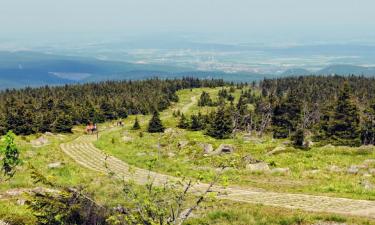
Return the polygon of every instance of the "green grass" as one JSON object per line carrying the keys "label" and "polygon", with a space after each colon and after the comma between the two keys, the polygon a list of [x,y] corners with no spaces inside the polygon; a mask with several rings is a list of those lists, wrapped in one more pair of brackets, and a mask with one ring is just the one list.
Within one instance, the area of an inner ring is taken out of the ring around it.
{"label": "green grass", "polygon": [[319,222],[333,222],[351,224],[374,224],[374,222],[366,219],[347,217],[335,215],[313,213],[309,213],[296,210],[291,210],[273,207],[269,207],[260,205],[256,205],[237,203],[220,201],[216,201],[211,203],[207,203],[202,206],[203,210],[196,214],[197,218],[193,218],[188,220],[187,224],[192,225],[229,225],[227,224],[236,225],[280,225],[313,224]]}

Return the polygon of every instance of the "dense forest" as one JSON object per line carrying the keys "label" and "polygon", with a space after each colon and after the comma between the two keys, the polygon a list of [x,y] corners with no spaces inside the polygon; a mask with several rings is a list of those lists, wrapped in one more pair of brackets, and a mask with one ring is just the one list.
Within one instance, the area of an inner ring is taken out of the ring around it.
{"label": "dense forest", "polygon": [[74,125],[91,123],[98,123],[119,118],[125,118],[130,114],[145,114],[166,109],[171,103],[178,101],[178,97],[175,91],[186,88],[211,87],[224,86],[223,80],[200,80],[193,78],[187,78],[171,80],[161,80],[156,78],[143,81],[116,81],[52,87],[47,86],[38,88],[28,88],[17,90],[6,90],[0,93],[0,134],[5,134],[9,129],[15,133],[25,135],[40,132],[70,132]]}
{"label": "dense forest", "polygon": [[266,133],[272,133],[274,138],[290,138],[297,147],[308,147],[308,139],[316,141],[340,145],[358,146],[362,144],[375,144],[375,79],[355,76],[344,77],[338,76],[304,76],[302,77],[291,77],[275,79],[266,79],[259,83],[246,88],[239,84],[241,95],[236,102],[233,97],[234,87],[224,88],[219,92],[215,102],[208,93],[203,92],[198,102],[198,106],[217,106],[216,110],[207,115],[199,113],[188,118],[180,114],[179,128],[195,130],[205,130],[208,135],[217,138],[227,138],[239,131],[254,133],[260,136]]}

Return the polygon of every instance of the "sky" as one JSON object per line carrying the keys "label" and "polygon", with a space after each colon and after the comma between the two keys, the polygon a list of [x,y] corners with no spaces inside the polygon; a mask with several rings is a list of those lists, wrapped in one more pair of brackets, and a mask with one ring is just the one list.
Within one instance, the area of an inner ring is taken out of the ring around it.
{"label": "sky", "polygon": [[313,41],[317,42],[332,41],[371,40],[375,37],[375,0],[369,0],[0,0],[0,37],[14,39],[21,38],[52,39],[58,37],[78,38],[84,34],[101,36],[109,39],[119,34],[150,37],[154,34],[200,34],[213,39],[231,40],[240,42],[248,40],[261,41]]}

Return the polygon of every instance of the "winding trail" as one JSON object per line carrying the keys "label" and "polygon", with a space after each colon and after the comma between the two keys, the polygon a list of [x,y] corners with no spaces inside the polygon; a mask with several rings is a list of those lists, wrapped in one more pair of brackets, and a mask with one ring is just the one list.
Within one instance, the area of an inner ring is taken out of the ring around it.
{"label": "winding trail", "polygon": [[[300,194],[280,193],[260,190],[231,187],[224,188],[216,185],[212,190],[219,193],[218,198],[234,201],[280,207],[291,209],[295,209],[313,212],[333,213],[338,214],[371,218],[375,220],[375,201],[359,200],[321,196],[316,196],[304,194]],[[155,184],[160,185],[168,181],[177,181],[179,178],[138,168],[135,168],[115,157],[106,155],[99,149],[94,146],[92,142],[96,141],[96,136],[92,135],[84,135],[68,143],[64,143],[59,146],[65,153],[82,166],[95,171],[106,174],[112,171],[119,179],[131,180],[139,184],[144,184],[149,180],[149,176],[153,178]],[[208,184],[201,183],[194,186],[193,191],[198,192],[202,192],[208,188]],[[190,103],[187,104],[180,110],[184,113],[197,102],[197,97],[193,96]]]}
{"label": "winding trail", "polygon": [[[317,196],[302,194],[297,194],[281,193],[265,191],[247,189],[232,187],[225,188],[217,186],[212,189],[219,193],[219,198],[235,201],[257,204],[261,204],[292,209],[297,209],[314,212],[323,212],[366,217],[375,219],[375,201],[359,200],[321,196]],[[91,135],[84,135],[69,143],[61,144],[61,149],[79,164],[87,168],[98,172],[105,173],[112,172],[121,179],[132,180],[139,184],[145,184],[148,180],[149,175],[154,179],[155,184],[163,184],[168,181],[176,181],[178,178],[154,172],[150,172],[144,169],[131,167],[126,163],[112,156],[107,156],[99,149],[92,144],[97,138]],[[201,183],[195,186],[195,191],[204,191],[209,185]]]}

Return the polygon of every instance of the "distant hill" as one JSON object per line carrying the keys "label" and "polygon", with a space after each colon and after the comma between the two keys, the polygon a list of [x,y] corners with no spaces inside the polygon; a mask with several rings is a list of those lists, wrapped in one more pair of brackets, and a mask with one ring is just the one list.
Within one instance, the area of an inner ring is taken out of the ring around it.
{"label": "distant hill", "polygon": [[366,67],[351,65],[333,65],[325,68],[316,72],[315,73],[315,74],[322,75],[334,75],[332,74],[341,75],[356,75],[371,76],[375,76],[375,67]]}
{"label": "distant hill", "polygon": [[291,68],[293,69],[289,69],[285,71],[280,75],[283,76],[301,76],[310,75],[314,73],[312,72],[302,68]]}

